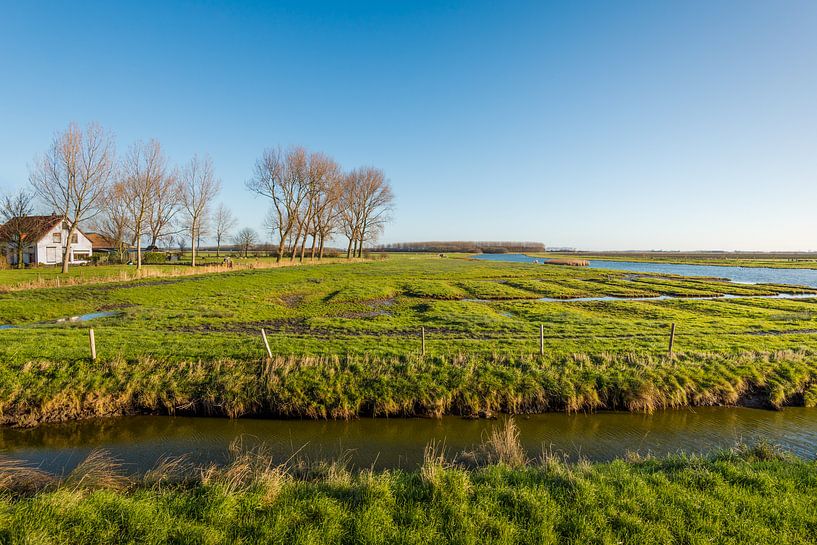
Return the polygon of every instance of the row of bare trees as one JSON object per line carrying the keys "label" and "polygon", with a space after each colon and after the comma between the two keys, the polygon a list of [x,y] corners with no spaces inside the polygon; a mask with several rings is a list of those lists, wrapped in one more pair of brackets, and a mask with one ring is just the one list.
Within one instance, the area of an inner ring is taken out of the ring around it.
{"label": "row of bare trees", "polygon": [[256,163],[253,177],[245,184],[249,190],[270,200],[270,207],[264,225],[276,239],[276,257],[279,262],[287,252],[291,261],[304,259],[308,246],[310,258],[322,258],[326,243],[338,234],[348,238],[347,257],[362,256],[364,243],[375,239],[383,229],[393,205],[393,192],[382,170],[372,167],[362,167],[345,173],[337,162],[322,152],[311,152],[302,147],[292,147],[285,150],[279,147],[265,150]]}
{"label": "row of bare trees", "polygon": [[[121,253],[129,247],[135,247],[135,265],[141,269],[144,244],[149,248],[155,248],[160,241],[168,241],[175,236],[186,236],[190,242],[191,252],[191,265],[196,266],[197,252],[203,234],[209,231],[211,220],[211,207],[221,188],[221,181],[216,177],[211,158],[196,155],[181,167],[170,167],[169,162],[158,140],[133,143],[121,162],[117,177],[107,193],[100,219],[96,224],[98,230],[105,236],[118,244]],[[230,213],[221,207],[215,214],[225,225],[232,222]]]}
{"label": "row of bare trees", "polygon": [[[0,215],[6,224],[3,243],[16,248],[18,264],[22,267],[25,232],[31,229],[24,218],[32,213],[34,199],[66,220],[69,232],[66,240],[70,242],[80,225],[89,226],[113,243],[121,260],[129,259],[131,248],[135,249],[135,266],[141,269],[144,250],[189,240],[194,267],[202,238],[214,237],[217,255],[238,222],[223,204],[214,209],[214,201],[222,188],[210,158],[195,156],[181,166],[172,166],[158,140],[139,141],[131,145],[122,157],[116,157],[113,135],[93,122],[84,128],[72,123],[64,132],[56,134],[48,150],[34,161],[29,176],[32,190],[0,198]],[[376,241],[389,217],[393,204],[392,189],[382,170],[367,166],[345,172],[335,160],[321,152],[311,152],[300,146],[287,149],[273,148],[263,152],[246,187],[252,192],[269,199],[271,205],[264,224],[275,241],[275,251],[278,262],[287,254],[290,260],[323,257],[327,243],[335,237],[345,236],[348,241],[347,257],[362,256],[364,244]],[[244,228],[231,239],[245,255],[258,241],[253,229]],[[63,246],[62,271],[67,272],[70,261],[70,243]]]}
{"label": "row of bare trees", "polygon": [[[153,247],[176,236],[188,237],[192,251],[192,265],[196,264],[196,255],[200,240],[213,223],[220,242],[236,224],[229,211],[221,205],[212,215],[212,205],[221,188],[210,158],[195,156],[181,167],[172,167],[159,142],[155,140],[134,142],[121,159],[116,157],[113,135],[93,122],[85,127],[72,124],[63,132],[56,134],[48,150],[34,161],[29,178],[34,193],[22,192],[4,199],[2,209],[7,222],[30,215],[33,197],[37,197],[45,207],[67,220],[69,242],[80,225],[89,225],[114,244],[122,258],[128,255],[129,248],[136,248],[136,268],[142,268],[143,249]],[[63,247],[62,270],[67,273],[70,260],[69,243]],[[24,241],[19,240],[17,246],[21,248]]]}

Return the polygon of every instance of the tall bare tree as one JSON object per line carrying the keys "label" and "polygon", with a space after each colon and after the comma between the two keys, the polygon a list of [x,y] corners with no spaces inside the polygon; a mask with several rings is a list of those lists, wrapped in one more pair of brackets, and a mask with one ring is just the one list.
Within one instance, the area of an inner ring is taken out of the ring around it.
{"label": "tall bare tree", "polygon": [[314,196],[314,206],[313,213],[310,223],[311,227],[312,243],[310,253],[311,259],[315,259],[316,245],[319,255],[322,259],[325,242],[336,228],[339,211],[339,200],[343,177],[340,166],[330,159],[325,163],[322,174],[318,179]]}
{"label": "tall bare tree", "polygon": [[129,245],[133,238],[130,228],[130,217],[128,205],[126,201],[127,193],[124,181],[119,180],[112,185],[105,197],[102,213],[97,218],[94,223],[94,228],[107,239],[114,243],[117,254],[117,261],[124,262]]}
{"label": "tall bare tree", "polygon": [[382,170],[372,167],[362,167],[351,171],[344,178],[340,201],[340,215],[343,231],[349,242],[347,249],[347,257],[362,256],[364,243],[375,239],[388,219],[393,206],[393,194],[389,183]]}
{"label": "tall bare tree", "polygon": [[385,224],[389,219],[393,207],[394,197],[391,187],[382,170],[372,167],[364,167],[357,170],[359,179],[357,186],[358,192],[355,200],[360,208],[360,220],[358,257],[362,257],[364,243],[368,241],[374,241],[381,232]]}
{"label": "tall bare tree", "polygon": [[344,176],[341,184],[341,188],[339,198],[339,220],[342,231],[348,240],[347,252],[346,254],[348,259],[357,253],[357,244],[362,223],[362,208],[359,204],[359,196],[361,192],[360,185],[361,178],[358,174],[357,170],[353,170]]}
{"label": "tall bare tree", "polygon": [[308,237],[312,236],[311,256],[314,257],[317,239],[317,223],[316,218],[320,207],[326,207],[331,186],[337,178],[340,168],[334,160],[320,152],[309,153],[306,171],[307,194],[299,216],[302,226],[302,239],[300,245],[300,261],[303,261]]}
{"label": "tall bare tree", "polygon": [[163,239],[180,232],[180,228],[176,224],[176,217],[180,207],[180,190],[178,180],[178,173],[171,171],[162,179],[157,182],[154,201],[149,218],[148,223],[150,238],[149,247],[154,247]]}
{"label": "tall bare tree", "polygon": [[170,176],[166,158],[158,141],[151,140],[147,143],[139,141],[132,145],[123,163],[121,181],[123,185],[125,202],[127,207],[131,232],[136,249],[136,269],[142,269],[142,247],[143,239],[148,231],[150,219],[157,201],[160,188],[167,184]]}
{"label": "tall bare tree", "polygon": [[44,155],[36,159],[29,178],[35,192],[44,203],[60,214],[68,224],[68,231],[63,250],[62,263],[62,273],[68,273],[71,252],[71,243],[80,223],[92,219],[98,212],[113,176],[115,165],[115,154],[113,137],[99,125],[94,123],[89,124],[83,129],[72,122],[65,131],[54,136],[51,146]]}
{"label": "tall bare tree", "polygon": [[272,201],[271,213],[273,217],[271,223],[278,234],[277,261],[282,259],[287,241],[295,234],[295,244],[300,237],[302,224],[299,220],[299,212],[307,194],[306,171],[306,151],[300,147],[293,147],[285,152],[278,148],[265,150],[256,163],[253,177],[246,182],[247,189]]}
{"label": "tall bare tree", "polygon": [[30,217],[33,211],[34,194],[22,190],[13,194],[4,195],[0,201],[0,221],[3,225],[0,229],[0,250],[4,244],[9,251],[16,255],[16,267],[20,269],[24,268],[24,251],[27,245],[38,242],[29,240],[32,233],[36,229],[35,220]]}
{"label": "tall bare tree", "polygon": [[222,241],[226,239],[237,224],[237,220],[233,216],[230,210],[221,202],[216,210],[213,220],[216,242],[216,256],[220,257],[220,249]]}
{"label": "tall bare tree", "polygon": [[196,266],[196,260],[199,238],[204,235],[206,221],[210,204],[220,191],[222,183],[215,176],[212,161],[209,157],[200,158],[196,154],[180,172],[180,193],[182,206],[187,215],[186,220],[190,235],[192,250],[192,266]]}

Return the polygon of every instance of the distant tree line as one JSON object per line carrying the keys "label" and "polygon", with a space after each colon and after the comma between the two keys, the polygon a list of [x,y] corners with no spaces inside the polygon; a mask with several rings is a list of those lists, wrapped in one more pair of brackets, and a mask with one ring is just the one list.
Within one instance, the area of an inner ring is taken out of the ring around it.
{"label": "distant tree line", "polygon": [[[84,127],[71,123],[65,131],[57,133],[45,153],[36,158],[29,176],[31,189],[0,197],[0,220],[5,223],[0,244],[20,255],[28,242],[24,233],[31,227],[22,219],[32,214],[36,204],[66,219],[69,241],[81,224],[112,242],[116,260],[129,260],[133,250],[136,268],[142,268],[144,251],[177,246],[183,251],[188,246],[191,251],[191,264],[195,267],[202,240],[211,237],[215,240],[217,257],[224,242],[231,241],[244,256],[260,244],[259,235],[248,226],[234,233],[238,221],[226,206],[214,204],[222,185],[208,156],[195,155],[183,165],[172,165],[156,139],[134,142],[122,157],[117,157],[113,135],[94,122]],[[348,241],[346,257],[362,256],[364,246],[377,240],[390,216],[394,199],[390,184],[383,171],[374,167],[362,167],[345,171],[329,156],[321,152],[311,152],[302,147],[266,149],[256,163],[252,177],[245,183],[248,190],[269,200],[270,207],[263,224],[275,242],[274,254],[279,262],[286,254],[291,259],[323,258],[327,243],[335,237],[344,236]],[[67,273],[71,253],[63,247],[62,270]]]}
{"label": "distant tree line", "polygon": [[545,244],[537,242],[502,241],[431,241],[429,242],[406,242],[383,245],[376,248],[379,250],[393,252],[429,252],[442,253],[446,252],[485,253],[530,252],[545,252]]}

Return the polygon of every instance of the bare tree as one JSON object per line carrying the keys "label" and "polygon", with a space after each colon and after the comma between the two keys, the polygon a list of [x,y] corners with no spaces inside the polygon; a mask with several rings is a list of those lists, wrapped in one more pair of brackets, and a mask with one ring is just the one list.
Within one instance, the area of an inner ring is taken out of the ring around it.
{"label": "bare tree", "polygon": [[362,257],[364,243],[368,241],[375,241],[383,229],[390,217],[390,213],[393,208],[394,197],[389,183],[382,170],[372,167],[365,167],[357,170],[359,181],[357,185],[358,193],[355,200],[360,208],[360,221],[358,257]]}
{"label": "bare tree", "polygon": [[36,244],[37,241],[28,240],[33,231],[37,230],[36,220],[32,218],[34,195],[24,190],[15,193],[6,195],[0,201],[0,221],[3,225],[0,229],[0,243],[4,244],[10,252],[16,254],[16,265],[18,269],[24,268],[24,250],[28,244]]}
{"label": "bare tree", "polygon": [[362,209],[359,205],[360,183],[360,178],[356,170],[345,175],[342,181],[339,199],[339,220],[343,234],[348,238],[347,254],[347,258],[350,258],[358,252],[356,247],[362,222]]}
{"label": "bare tree", "polygon": [[347,249],[347,258],[355,256],[362,257],[364,242],[375,240],[388,220],[393,206],[393,194],[382,170],[372,167],[363,167],[351,171],[344,178],[340,199],[340,217],[343,230],[349,241]]}
{"label": "bare tree", "polygon": [[319,259],[323,257],[325,241],[330,238],[333,232],[337,227],[337,222],[340,211],[339,206],[339,200],[342,187],[343,175],[338,164],[332,161],[327,167],[318,184],[318,189],[315,196],[314,212],[311,221],[312,246],[310,251],[311,259],[315,259],[316,247],[316,241],[318,241],[318,253]]}
{"label": "bare tree", "polygon": [[154,197],[154,202],[149,217],[148,223],[150,238],[149,247],[154,247],[162,240],[180,232],[175,221],[180,205],[180,190],[178,180],[178,174],[170,171],[164,178],[157,180]]}
{"label": "bare tree", "polygon": [[306,171],[306,151],[300,147],[294,147],[285,152],[279,148],[265,150],[260,159],[256,162],[254,176],[246,182],[247,189],[255,193],[268,198],[272,201],[271,213],[274,217],[272,222],[278,234],[277,262],[282,259],[286,243],[294,235],[295,244],[299,238],[303,225],[299,218],[299,212],[307,194]]}
{"label": "bare tree", "polygon": [[244,228],[237,233],[234,238],[234,242],[244,256],[247,257],[249,251],[258,243],[258,238],[256,232],[250,228]]}
{"label": "bare tree", "polygon": [[159,188],[166,184],[169,174],[166,158],[158,141],[152,140],[146,143],[140,141],[132,145],[124,161],[122,169],[122,180],[125,202],[127,207],[130,227],[136,249],[136,269],[142,269],[142,241],[149,227],[149,222],[158,198]]}
{"label": "bare tree", "polygon": [[51,146],[44,155],[36,160],[29,177],[36,194],[46,205],[59,212],[67,223],[68,230],[62,257],[62,272],[67,274],[71,257],[71,243],[80,223],[92,219],[97,213],[113,176],[115,165],[114,141],[111,135],[95,122],[87,125],[84,130],[72,122],[64,132],[56,134]]}
{"label": "bare tree", "polygon": [[[340,169],[337,163],[325,154],[318,152],[309,154],[306,170],[306,197],[299,213],[299,219],[303,236],[300,245],[300,261],[303,261],[308,237],[312,236],[311,256],[314,256],[317,239],[316,217],[319,207],[326,204],[326,198],[330,187]],[[291,259],[294,259],[294,254]]]}
{"label": "bare tree", "polygon": [[187,215],[186,222],[190,235],[192,250],[192,266],[196,266],[196,260],[199,238],[203,235],[209,206],[221,189],[221,181],[215,177],[212,161],[209,157],[201,158],[195,155],[180,173],[180,191],[182,206]]}
{"label": "bare tree", "polygon": [[107,239],[114,243],[117,254],[117,261],[123,262],[127,253],[128,241],[133,239],[130,229],[130,218],[128,206],[126,201],[127,195],[125,184],[120,180],[111,186],[105,197],[102,213],[97,218],[94,223],[94,228]]}
{"label": "bare tree", "polygon": [[230,210],[222,203],[221,203],[216,210],[213,221],[214,225],[216,241],[216,256],[219,257],[220,253],[221,242],[228,237],[231,231],[235,228],[237,221],[233,216]]}

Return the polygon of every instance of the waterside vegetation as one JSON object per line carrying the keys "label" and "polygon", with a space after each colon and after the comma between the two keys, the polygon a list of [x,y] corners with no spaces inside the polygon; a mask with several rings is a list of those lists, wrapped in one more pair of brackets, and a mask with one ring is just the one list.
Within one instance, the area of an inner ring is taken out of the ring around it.
{"label": "waterside vegetation", "polygon": [[474,452],[449,457],[442,445],[429,444],[423,464],[417,471],[351,471],[340,461],[306,463],[294,456],[286,464],[274,465],[262,450],[235,450],[233,461],[225,466],[190,467],[183,459],[166,459],[142,476],[125,476],[112,458],[97,450],[67,476],[55,476],[5,458],[0,463],[0,538],[4,543],[63,542],[82,544],[109,543],[225,543],[248,542],[281,543],[665,543],[811,543],[817,527],[817,511],[813,510],[817,486],[815,463],[798,459],[767,444],[745,445],[703,456],[636,457],[605,463],[568,463],[545,451],[532,457],[521,448],[513,421],[497,427]]}

